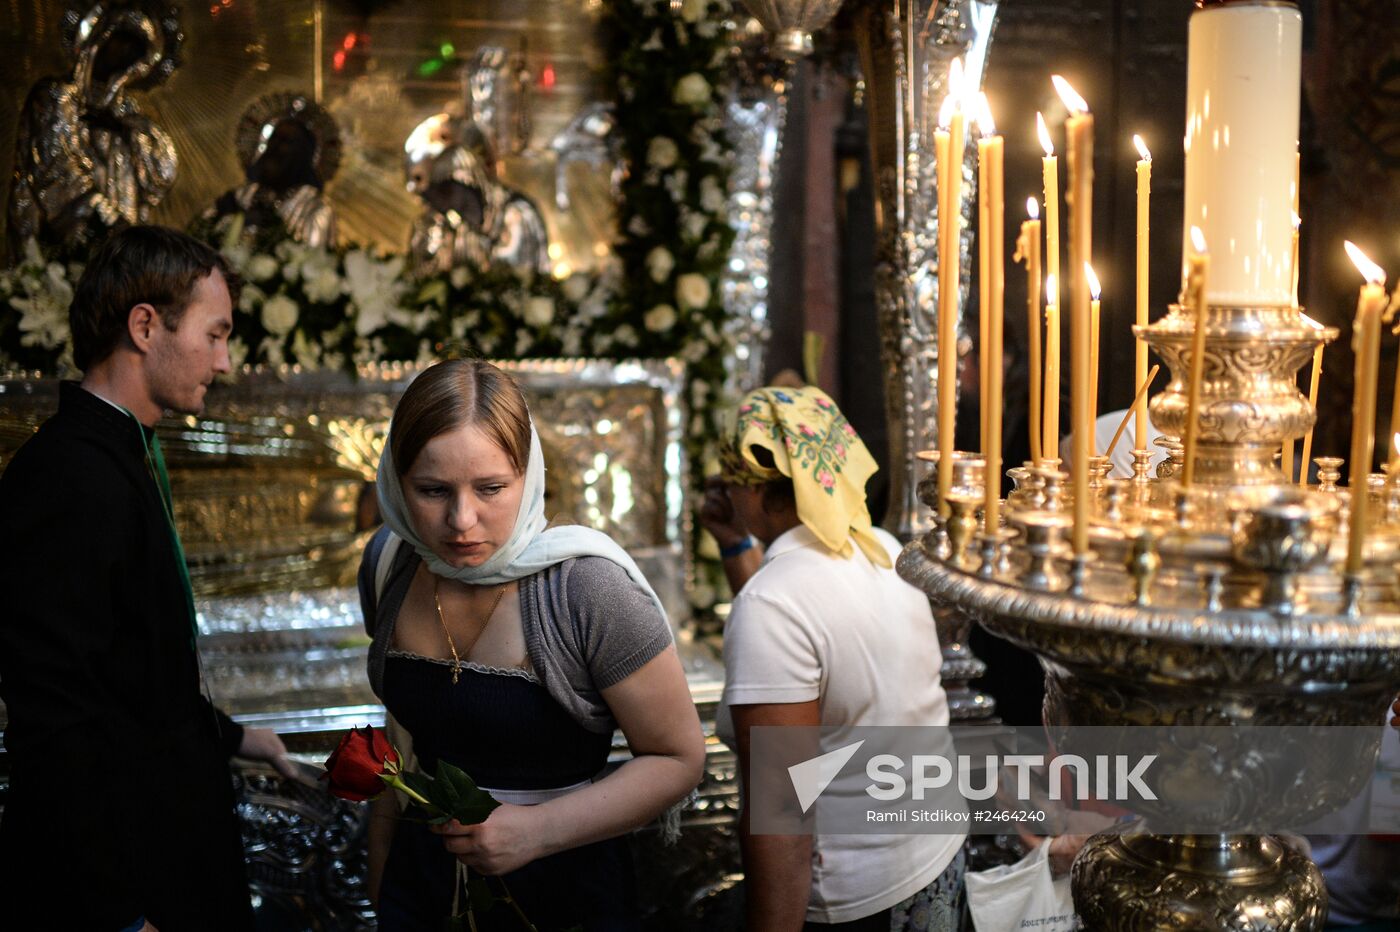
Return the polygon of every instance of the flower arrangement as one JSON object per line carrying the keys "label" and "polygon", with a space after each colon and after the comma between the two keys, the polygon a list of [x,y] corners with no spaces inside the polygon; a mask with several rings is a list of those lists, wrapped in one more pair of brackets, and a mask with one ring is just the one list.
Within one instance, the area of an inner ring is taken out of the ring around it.
{"label": "flower arrangement", "polygon": [[[688,451],[698,489],[704,464],[712,461],[730,346],[719,282],[734,236],[725,216],[731,166],[721,113],[729,52],[724,25],[732,10],[731,0],[683,0],[676,13],[670,0],[609,0],[603,12],[609,34],[622,154],[629,171],[621,186],[615,254],[596,271],[558,281],[542,276],[519,277],[511,270],[460,267],[442,276],[417,280],[406,271],[402,256],[380,256],[361,246],[331,250],[306,247],[273,230],[248,240],[237,221],[196,221],[192,231],[218,245],[245,280],[234,321],[231,355],[235,364],[347,369],[363,363],[428,360],[452,343],[494,359],[590,356],[601,358],[678,357],[687,362]],[[70,373],[67,312],[82,264],[58,260],[30,244],[15,267],[0,272],[0,305],[18,313],[0,315],[0,369]],[[695,603],[703,610],[713,598],[713,587],[701,584]]]}

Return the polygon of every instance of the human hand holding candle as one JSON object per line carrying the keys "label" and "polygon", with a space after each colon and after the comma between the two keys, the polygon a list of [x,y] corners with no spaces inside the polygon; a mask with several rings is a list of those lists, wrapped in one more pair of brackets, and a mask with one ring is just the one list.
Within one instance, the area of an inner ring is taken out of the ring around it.
{"label": "human hand holding candle", "polygon": [[1389,302],[1384,288],[1385,272],[1348,240],[1344,248],[1366,280],[1359,294],[1353,329],[1353,346],[1356,358],[1352,421],[1351,459],[1349,464],[1350,512],[1346,574],[1358,578],[1363,568],[1363,548],[1368,520],[1367,478],[1372,465],[1380,322]]}
{"label": "human hand holding candle", "polygon": [[1041,276],[1041,223],[1039,219],[1039,205],[1035,198],[1027,198],[1028,219],[1023,221],[1013,260],[1025,262],[1027,267],[1027,308],[1029,375],[1029,447],[1032,462],[1037,463],[1042,459],[1041,428],[1043,421],[1042,384],[1042,328],[1040,318]]}
{"label": "human hand holding candle", "polygon": [[[1152,159],[1149,151],[1141,136],[1134,134],[1133,141],[1140,155],[1136,170],[1137,188],[1136,325],[1146,327],[1149,323],[1149,291],[1150,199]],[[1140,393],[1141,397],[1135,406],[1135,448],[1146,449],[1148,434],[1148,416],[1146,393]],[[1147,342],[1138,336],[1135,340],[1135,381],[1139,386],[1144,382],[1148,360]]]}

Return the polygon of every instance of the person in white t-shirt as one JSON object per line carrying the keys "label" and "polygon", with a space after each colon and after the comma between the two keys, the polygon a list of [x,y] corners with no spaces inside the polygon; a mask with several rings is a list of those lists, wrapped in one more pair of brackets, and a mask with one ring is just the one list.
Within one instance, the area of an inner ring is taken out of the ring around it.
{"label": "person in white t-shirt", "polygon": [[[751,776],[749,731],[759,725],[827,726],[837,733],[825,740],[838,747],[842,733],[858,726],[921,726],[949,724],[947,702],[939,677],[941,654],[927,597],[898,577],[892,566],[900,546],[889,534],[873,528],[865,499],[865,483],[877,468],[867,449],[828,396],[814,388],[751,391],[739,407],[733,432],[722,439],[723,492],[713,486],[700,517],[720,542],[731,582],[738,590],[725,630],[726,683],[717,722],[720,737],[736,751],[746,783]],[[747,801],[741,829],[749,930],[875,930],[889,932],[959,929],[963,910],[964,836],[955,834],[761,835],[750,832]],[[760,566],[754,537],[766,548]]]}

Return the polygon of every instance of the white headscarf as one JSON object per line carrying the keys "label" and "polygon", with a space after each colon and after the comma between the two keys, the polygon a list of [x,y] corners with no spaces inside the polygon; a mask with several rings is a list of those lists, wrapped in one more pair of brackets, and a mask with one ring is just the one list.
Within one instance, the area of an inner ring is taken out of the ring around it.
{"label": "white headscarf", "polygon": [[521,501],[512,535],[507,542],[480,566],[453,567],[440,559],[419,537],[409,519],[399,477],[392,461],[391,444],[387,438],[378,470],[377,490],[381,513],[391,531],[414,548],[434,575],[476,585],[500,584],[532,575],[570,558],[589,556],[603,557],[621,566],[632,580],[646,591],[665,618],[666,612],[660,600],[631,557],[606,534],[591,528],[572,525],[549,527],[544,515],[545,468],[538,436],[531,418],[530,427],[530,448]]}

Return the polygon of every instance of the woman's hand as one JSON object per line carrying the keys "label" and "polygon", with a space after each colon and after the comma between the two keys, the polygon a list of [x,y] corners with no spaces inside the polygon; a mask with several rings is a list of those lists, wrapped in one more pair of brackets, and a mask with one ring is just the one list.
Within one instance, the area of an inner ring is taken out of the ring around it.
{"label": "woman's hand", "polygon": [[698,516],[702,525],[714,537],[721,548],[731,547],[741,542],[748,536],[749,532],[737,515],[728,495],[725,485],[719,478],[712,478],[706,481],[704,499],[699,509]]}
{"label": "woman's hand", "polygon": [[433,832],[442,835],[445,847],[468,867],[482,874],[495,876],[509,873],[547,854],[542,823],[537,807],[502,804],[482,823],[475,825],[463,825],[455,821],[430,827]]}

